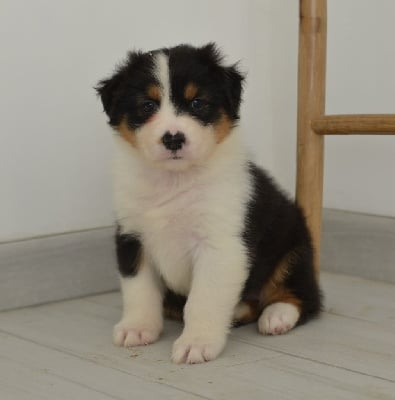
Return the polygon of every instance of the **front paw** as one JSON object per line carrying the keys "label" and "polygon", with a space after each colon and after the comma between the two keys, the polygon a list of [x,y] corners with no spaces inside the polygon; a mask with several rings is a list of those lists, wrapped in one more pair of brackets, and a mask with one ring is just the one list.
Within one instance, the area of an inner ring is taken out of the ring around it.
{"label": "front paw", "polygon": [[134,322],[126,319],[122,319],[118,324],[114,326],[113,334],[113,338],[114,344],[118,346],[131,347],[146,345],[153,343],[158,339],[161,333],[162,329],[162,323],[156,323],[151,324]]}
{"label": "front paw", "polygon": [[205,362],[216,359],[225,346],[226,342],[226,335],[195,335],[183,333],[174,343],[171,358],[173,362],[178,364],[182,363],[193,364]]}

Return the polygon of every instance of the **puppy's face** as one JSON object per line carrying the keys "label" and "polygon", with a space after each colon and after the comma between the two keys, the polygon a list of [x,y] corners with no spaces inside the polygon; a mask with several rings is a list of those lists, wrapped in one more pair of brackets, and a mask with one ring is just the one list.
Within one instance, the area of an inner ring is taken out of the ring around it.
{"label": "puppy's face", "polygon": [[213,44],[199,48],[183,45],[168,49],[163,49],[145,53],[137,52],[129,54],[127,60],[111,78],[101,81],[97,89],[101,97],[105,111],[109,118],[109,124],[132,146],[139,152],[145,161],[168,170],[181,170],[204,163],[219,144],[226,139],[238,118],[243,78],[234,66],[226,67],[221,64],[221,56]]}

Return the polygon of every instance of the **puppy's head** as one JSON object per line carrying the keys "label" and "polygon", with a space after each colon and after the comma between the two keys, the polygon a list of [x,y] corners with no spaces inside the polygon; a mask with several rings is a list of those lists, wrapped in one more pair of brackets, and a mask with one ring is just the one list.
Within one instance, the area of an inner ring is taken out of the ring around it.
{"label": "puppy's head", "polygon": [[197,48],[185,45],[145,53],[139,52],[129,53],[125,63],[119,67],[113,76],[100,82],[97,88],[110,124],[123,138],[141,154],[145,161],[168,170],[182,170],[204,162],[230,133],[238,119],[243,77],[234,66],[223,66],[222,57],[213,43]]}

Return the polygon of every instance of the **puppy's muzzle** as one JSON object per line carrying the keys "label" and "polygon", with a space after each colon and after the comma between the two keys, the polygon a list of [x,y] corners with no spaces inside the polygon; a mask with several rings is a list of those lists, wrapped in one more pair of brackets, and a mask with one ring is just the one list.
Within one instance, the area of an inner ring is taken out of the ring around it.
{"label": "puppy's muzzle", "polygon": [[180,132],[173,134],[167,131],[164,135],[163,135],[161,140],[166,149],[173,151],[176,151],[181,149],[184,144],[185,144],[186,140],[184,133]]}

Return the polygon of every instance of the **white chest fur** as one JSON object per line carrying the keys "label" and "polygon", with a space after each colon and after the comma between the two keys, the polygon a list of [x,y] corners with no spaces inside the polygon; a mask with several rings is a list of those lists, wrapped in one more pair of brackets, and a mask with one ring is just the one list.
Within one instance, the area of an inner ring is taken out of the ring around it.
{"label": "white chest fur", "polygon": [[124,233],[137,233],[141,236],[145,253],[151,258],[155,267],[170,288],[181,294],[188,294],[190,287],[195,258],[208,246],[214,246],[228,237],[240,236],[243,229],[246,205],[250,196],[250,185],[245,154],[237,138],[232,135],[217,150],[206,165],[182,172],[172,172],[159,170],[145,165],[132,148],[120,138],[115,139],[114,185],[115,207],[118,222]]}

